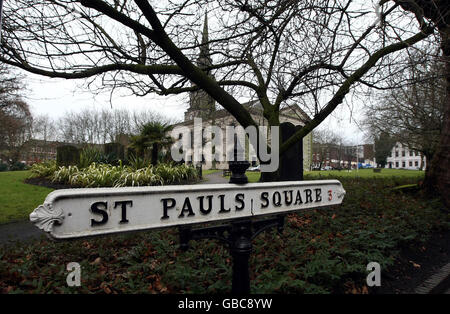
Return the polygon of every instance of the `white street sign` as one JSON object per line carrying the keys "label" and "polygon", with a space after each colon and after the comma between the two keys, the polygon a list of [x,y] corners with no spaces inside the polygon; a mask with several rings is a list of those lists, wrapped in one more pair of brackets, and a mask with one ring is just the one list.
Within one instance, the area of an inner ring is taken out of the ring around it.
{"label": "white street sign", "polygon": [[45,231],[54,239],[66,239],[129,231],[134,231],[183,225],[229,220],[239,218],[267,215],[340,204],[346,192],[338,180],[318,180],[316,181],[300,181],[253,183],[243,185],[227,184],[163,186],[112,188],[69,189],[52,191],[46,198],[44,204],[35,209],[30,215],[30,220],[39,228]]}

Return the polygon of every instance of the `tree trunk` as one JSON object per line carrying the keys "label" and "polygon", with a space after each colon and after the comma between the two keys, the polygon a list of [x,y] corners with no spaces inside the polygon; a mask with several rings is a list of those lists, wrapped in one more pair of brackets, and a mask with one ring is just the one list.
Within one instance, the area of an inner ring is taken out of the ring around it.
{"label": "tree trunk", "polygon": [[158,145],[157,143],[153,143],[152,146],[151,158],[151,162],[153,166],[156,166],[158,161]]}
{"label": "tree trunk", "polygon": [[[261,172],[260,182],[289,181],[303,181],[303,140],[300,140],[297,144],[293,145],[279,157],[279,166],[277,171],[273,172]],[[280,124],[281,141],[282,143],[291,137],[296,131],[301,126],[295,126],[289,122],[285,122]]]}
{"label": "tree trunk", "polygon": [[[435,184],[431,183],[433,179],[435,176],[434,170],[431,166],[431,161],[433,160],[434,156],[434,155],[422,152],[421,151],[420,160],[420,165],[419,170],[426,170],[425,171],[424,186],[430,193],[435,194]],[[425,159],[427,163],[424,169],[424,161]]]}
{"label": "tree trunk", "polygon": [[446,90],[444,120],[440,141],[432,160],[427,162],[427,171],[424,186],[429,190],[437,190],[441,196],[445,205],[450,209],[450,193],[449,189],[450,185],[450,26],[440,31],[442,42],[443,60],[445,64]]}
{"label": "tree trunk", "polygon": [[275,171],[277,172],[261,172],[261,174],[259,182],[273,182],[280,181],[279,171]]}

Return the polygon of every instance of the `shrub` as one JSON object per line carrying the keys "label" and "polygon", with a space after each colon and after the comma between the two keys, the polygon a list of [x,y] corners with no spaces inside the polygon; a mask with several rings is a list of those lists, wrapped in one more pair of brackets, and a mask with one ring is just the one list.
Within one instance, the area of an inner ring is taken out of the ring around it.
{"label": "shrub", "polygon": [[65,167],[67,166],[62,166],[57,169],[53,174],[51,178],[52,178],[52,181],[67,184],[71,184],[70,181],[71,177],[76,173],[80,171],[78,167],[76,166],[71,166]]}
{"label": "shrub", "polygon": [[128,158],[128,163],[132,169],[136,170],[141,169],[147,167],[150,163],[150,161],[145,158],[137,156],[136,154],[130,154]]}
{"label": "shrub", "polygon": [[73,173],[70,177],[69,182],[72,185],[80,186],[85,187],[110,187],[115,185],[115,183],[120,177],[122,173],[123,169],[122,167],[113,166],[105,164],[100,164],[92,163],[89,167]]}
{"label": "shrub", "polygon": [[101,164],[93,163],[88,167],[81,169],[75,166],[61,167],[55,171],[52,177],[52,181],[83,187],[113,187],[136,186],[145,186],[171,184],[183,183],[183,182],[196,180],[198,178],[196,170],[192,167],[184,165],[172,166],[174,165],[165,165],[161,164],[156,167],[150,166],[136,170],[131,167],[125,166],[114,166],[106,164]]}
{"label": "shrub", "polygon": [[110,156],[110,158],[117,161],[118,160],[124,160],[125,153],[123,144],[118,143],[108,143],[104,145],[104,151],[106,156]]}
{"label": "shrub", "polygon": [[30,170],[31,172],[31,177],[51,177],[57,169],[56,161],[52,160],[53,161],[48,161],[40,163],[33,164]]}
{"label": "shrub", "polygon": [[163,179],[166,184],[171,184],[183,181],[188,181],[197,178],[198,174],[197,170],[193,167],[184,165],[184,164],[176,166],[165,164],[159,164],[155,167],[155,173],[159,175]]}
{"label": "shrub", "polygon": [[80,161],[80,151],[76,147],[69,145],[64,145],[66,146],[61,146],[57,147],[57,165],[60,166],[71,166],[78,165]]}
{"label": "shrub", "polygon": [[5,171],[9,170],[8,169],[8,165],[4,163],[0,163],[0,172]]}
{"label": "shrub", "polygon": [[17,171],[26,170],[26,164],[16,161],[18,162],[14,162],[9,168],[10,171]]}
{"label": "shrub", "polygon": [[80,152],[80,157],[78,165],[79,168],[84,168],[88,167],[93,163],[99,163],[103,161],[105,159],[101,151],[93,147],[85,147],[87,148],[83,148]]}
{"label": "shrub", "polygon": [[132,169],[128,167],[123,171],[119,179],[115,183],[115,187],[136,186],[143,186],[162,185],[166,184],[163,178],[156,173],[154,167],[150,166],[136,170]]}
{"label": "shrub", "polygon": [[128,148],[127,146],[126,155],[126,160],[130,161],[129,160],[134,158],[138,155],[135,149],[134,148],[129,146]]}

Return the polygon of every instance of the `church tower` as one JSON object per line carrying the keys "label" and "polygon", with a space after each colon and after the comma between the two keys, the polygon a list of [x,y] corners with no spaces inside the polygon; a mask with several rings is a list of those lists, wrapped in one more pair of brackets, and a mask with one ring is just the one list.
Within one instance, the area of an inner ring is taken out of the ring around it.
{"label": "church tower", "polygon": [[[203,90],[199,90],[190,93],[189,107],[185,114],[185,121],[191,120],[195,117],[199,117],[205,120],[212,119],[215,111],[215,103],[214,99],[210,96]],[[212,60],[210,56],[208,33],[208,21],[206,13],[205,16],[202,34],[202,39],[201,43],[199,56],[197,60],[197,64],[201,69],[205,69],[212,65]],[[210,77],[213,77],[211,71],[212,70],[205,70]]]}

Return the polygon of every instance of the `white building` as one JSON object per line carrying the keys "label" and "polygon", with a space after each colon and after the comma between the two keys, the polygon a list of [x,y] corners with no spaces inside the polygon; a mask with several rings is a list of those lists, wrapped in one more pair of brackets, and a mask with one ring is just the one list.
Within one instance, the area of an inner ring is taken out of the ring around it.
{"label": "white building", "polygon": [[426,166],[426,160],[425,156],[422,156],[421,153],[410,149],[406,146],[398,142],[394,146],[391,151],[391,155],[387,157],[387,162],[385,168],[402,169],[417,170],[421,169],[424,170]]}

